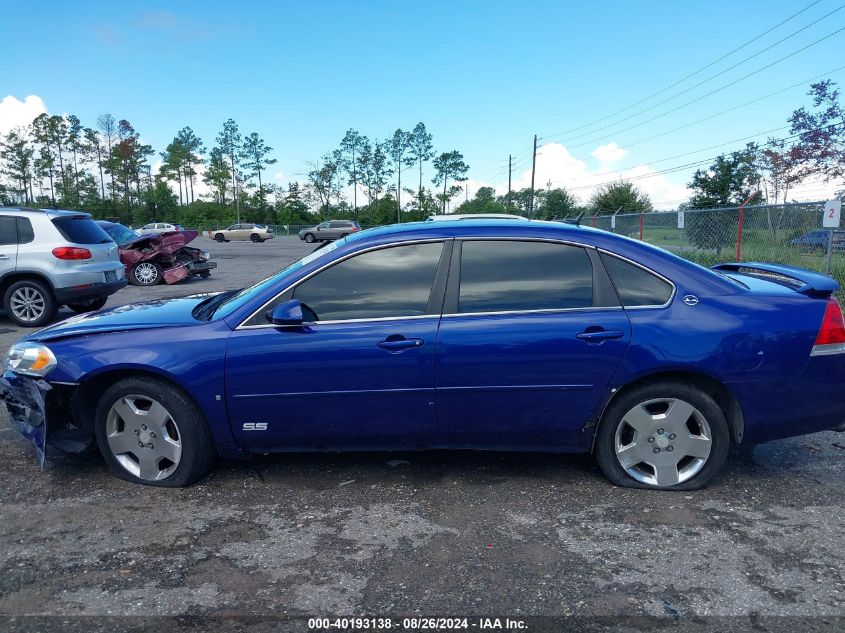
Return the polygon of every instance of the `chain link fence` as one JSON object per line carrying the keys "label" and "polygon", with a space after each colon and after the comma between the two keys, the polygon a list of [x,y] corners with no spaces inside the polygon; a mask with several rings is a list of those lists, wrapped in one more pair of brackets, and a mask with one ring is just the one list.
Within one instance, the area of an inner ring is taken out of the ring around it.
{"label": "chain link fence", "polygon": [[833,275],[845,289],[845,231],[822,229],[822,219],[825,202],[815,202],[708,209],[691,209],[682,211],[586,216],[581,220],[581,226],[591,226],[654,244],[685,258],[706,266],[722,262],[743,261],[777,262],[805,268]]}

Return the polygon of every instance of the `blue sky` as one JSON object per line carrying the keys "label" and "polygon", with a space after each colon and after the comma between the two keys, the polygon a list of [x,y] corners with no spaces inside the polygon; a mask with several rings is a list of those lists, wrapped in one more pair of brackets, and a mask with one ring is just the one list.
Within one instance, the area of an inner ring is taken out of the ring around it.
{"label": "blue sky", "polygon": [[[506,187],[508,153],[517,156],[514,181],[524,185],[533,133],[542,136],[537,185],[567,185],[585,199],[592,185],[622,175],[639,175],[705,158],[735,146],[691,153],[709,146],[783,126],[792,110],[806,103],[806,84],[702,123],[694,122],[845,65],[845,31],[715,94],[646,123],[642,123],[788,55],[845,26],[845,8],[728,72],[662,105],[654,105],[722,71],[842,6],[840,0],[822,0],[769,34],[671,90],[592,127],[548,138],[613,114],[697,70],[811,4],[812,0],[684,1],[523,2],[394,2],[69,2],[3,3],[0,100],[0,127],[27,109],[17,103],[32,94],[52,113],[75,113],[89,126],[104,111],[129,120],[147,141],[160,151],[182,126],[191,125],[210,147],[225,118],[234,117],[243,132],[258,131],[276,151],[278,180],[302,179],[308,163],[334,147],[350,126],[375,139],[424,120],[439,151],[459,149],[470,165],[470,193],[483,183]],[[693,168],[637,181],[662,206],[670,206],[682,197]],[[807,186],[808,198],[825,197],[834,187]],[[642,110],[648,111],[616,126],[611,123]],[[845,69],[829,76],[845,83]]]}

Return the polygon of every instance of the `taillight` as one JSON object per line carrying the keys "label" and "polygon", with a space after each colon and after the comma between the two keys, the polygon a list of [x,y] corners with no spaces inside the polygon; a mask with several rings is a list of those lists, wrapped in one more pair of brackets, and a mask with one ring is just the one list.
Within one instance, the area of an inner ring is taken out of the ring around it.
{"label": "taillight", "polygon": [[831,297],[827,302],[823,320],[812,351],[812,355],[821,355],[845,352],[845,321],[839,304],[836,299]]}
{"label": "taillight", "polygon": [[52,250],[53,257],[63,260],[78,260],[91,259],[92,257],[91,251],[85,248],[73,247],[57,247]]}

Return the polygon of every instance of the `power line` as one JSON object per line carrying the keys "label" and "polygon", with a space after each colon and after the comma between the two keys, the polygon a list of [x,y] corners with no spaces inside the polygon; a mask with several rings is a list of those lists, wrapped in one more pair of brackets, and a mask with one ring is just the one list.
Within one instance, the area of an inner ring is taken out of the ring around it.
{"label": "power line", "polygon": [[[665,92],[702,72],[763,37],[818,4],[822,0],[817,0],[759,35],[690,74],[634,103],[601,118],[584,125],[540,138],[550,138],[564,135],[590,127],[631,109]],[[727,72],[777,45],[843,8],[843,5],[785,38],[732,66],[718,74],[713,76],[686,90],[685,93],[718,76]],[[669,100],[676,98],[672,96]]]}
{"label": "power line", "polygon": [[[683,125],[632,143],[626,143],[625,147],[632,147],[640,144],[690,127],[747,106],[772,97],[818,79],[845,70],[845,65],[796,83],[760,97],[751,100]],[[614,137],[620,133],[632,130],[644,124],[655,120],[671,113],[684,106],[679,107],[656,116],[646,121],[615,132],[611,134],[589,140],[578,144],[567,146],[569,150],[589,145]],[[845,30],[844,26],[839,32]]]}
{"label": "power line", "polygon": [[[686,164],[669,167],[665,169],[629,177],[625,180],[641,180],[657,176],[684,170],[693,167],[702,166],[718,158],[718,156],[712,156],[707,158],[694,161]],[[606,180],[601,182],[584,185],[566,187],[570,191],[574,191],[594,188],[615,182],[615,180]],[[777,139],[773,139],[762,146],[771,146],[776,143],[793,140],[803,136],[806,132],[800,133]],[[606,172],[595,175],[598,177],[605,177],[609,174],[623,172],[628,170],[619,170],[611,172]],[[564,183],[563,179],[556,181],[552,181],[552,184]],[[834,128],[845,126],[845,123],[833,126]],[[661,162],[668,159],[663,159],[655,162]],[[832,126],[823,126],[823,128],[829,128]]]}
{"label": "power line", "polygon": [[[624,132],[640,127],[677,111],[704,99],[741,82],[782,62],[824,41],[845,30],[845,25],[819,39],[739,78],[721,86],[711,91],[655,116],[630,126],[611,132],[611,133],[571,147],[577,147],[603,140]],[[612,127],[628,119],[623,119],[617,122],[599,129],[567,139],[568,142]],[[651,110],[650,108],[639,112],[635,116]],[[669,99],[654,105],[653,107],[666,103]],[[845,8],[843,4],[841,8]]]}

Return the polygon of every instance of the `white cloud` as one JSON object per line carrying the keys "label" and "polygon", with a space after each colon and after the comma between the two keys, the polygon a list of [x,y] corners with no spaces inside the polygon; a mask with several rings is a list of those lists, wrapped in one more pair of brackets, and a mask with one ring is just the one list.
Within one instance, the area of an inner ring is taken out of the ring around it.
{"label": "white cloud", "polygon": [[273,181],[277,183],[281,183],[285,181],[287,179],[287,175],[284,171],[280,170],[273,175]]}
{"label": "white cloud", "polygon": [[[548,143],[538,148],[535,181],[535,188],[558,187],[565,187],[582,202],[586,203],[600,185],[619,180],[630,180],[642,191],[650,196],[656,208],[660,209],[671,208],[688,199],[690,193],[686,186],[673,183],[657,171],[645,164],[619,170],[611,170],[606,162],[602,162],[597,169],[591,169],[587,163],[572,156],[564,145],[557,143]],[[612,156],[615,161],[628,153],[613,142],[597,149],[592,155]],[[531,182],[531,171],[529,167],[520,174],[514,174],[512,188],[516,190],[529,187]],[[499,195],[507,194],[507,183],[496,185],[496,190]]]}
{"label": "white cloud", "polygon": [[[194,198],[199,200],[201,196],[206,196],[212,193],[211,190],[203,180],[206,167],[204,163],[196,166],[196,175],[194,176],[193,189]],[[151,167],[151,172],[154,177],[160,172],[163,162],[160,160],[153,163]],[[166,182],[175,195],[179,196],[179,185],[177,181],[170,180]],[[183,190],[182,195],[185,196],[185,191]]]}
{"label": "white cloud", "polygon": [[591,155],[603,164],[617,162],[629,154],[629,151],[618,146],[614,141],[610,143],[599,147]]}
{"label": "white cloud", "polygon": [[34,95],[29,95],[22,101],[11,95],[9,95],[0,100],[0,134],[5,134],[15,127],[28,125],[40,114],[47,112],[46,106],[40,96]]}

